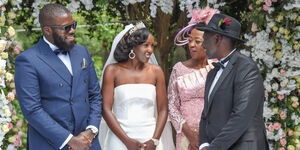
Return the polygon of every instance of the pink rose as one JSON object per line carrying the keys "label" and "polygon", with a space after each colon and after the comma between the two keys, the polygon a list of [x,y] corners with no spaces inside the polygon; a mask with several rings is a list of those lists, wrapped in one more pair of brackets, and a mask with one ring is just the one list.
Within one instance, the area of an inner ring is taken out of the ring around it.
{"label": "pink rose", "polygon": [[268,12],[269,11],[270,7],[266,5],[263,5],[263,10]]}
{"label": "pink rose", "polygon": [[13,92],[9,92],[7,95],[7,99],[10,101],[14,100],[15,98],[15,94]]}
{"label": "pink rose", "polygon": [[286,133],[283,132],[280,136],[282,137],[286,137]]}
{"label": "pink rose", "polygon": [[271,123],[268,127],[268,129],[271,133],[272,132],[274,131],[274,127]]}
{"label": "pink rose", "polygon": [[284,111],[280,112],[280,117],[282,120],[286,119],[287,115],[286,116],[286,112],[282,112]]}
{"label": "pink rose", "polygon": [[280,71],[280,75],[283,76],[285,76],[286,72],[286,70],[282,69]]}
{"label": "pink rose", "polygon": [[274,126],[273,124],[275,130],[279,130],[281,128],[281,124],[277,122],[275,124],[274,122]]}
{"label": "pink rose", "polygon": [[288,132],[288,136],[293,136],[294,134],[293,130],[289,130]]}
{"label": "pink rose", "polygon": [[257,30],[257,25],[254,23],[252,23],[251,30],[252,32],[256,32],[258,29]]}
{"label": "pink rose", "polygon": [[13,124],[12,123],[8,123],[8,128],[11,129],[13,128]]}
{"label": "pink rose", "polygon": [[284,147],[280,147],[280,148],[277,149],[279,150],[285,150],[285,148]]}
{"label": "pink rose", "polygon": [[271,0],[265,0],[265,5],[269,7],[270,7],[272,3]]}
{"label": "pink rose", "polygon": [[23,121],[22,120],[18,120],[16,124],[17,127],[21,127],[23,123]]}
{"label": "pink rose", "polygon": [[282,101],[285,97],[284,94],[278,94],[278,99]]}
{"label": "pink rose", "polygon": [[281,138],[283,139],[280,139],[280,143],[283,147],[284,146],[288,143],[287,142],[285,138]]}

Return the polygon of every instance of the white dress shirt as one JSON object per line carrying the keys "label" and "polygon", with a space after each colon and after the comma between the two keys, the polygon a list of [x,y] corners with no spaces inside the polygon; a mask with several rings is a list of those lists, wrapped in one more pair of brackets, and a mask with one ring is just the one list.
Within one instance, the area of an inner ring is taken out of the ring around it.
{"label": "white dress shirt", "polygon": [[[68,53],[65,55],[60,53],[58,54],[57,55],[61,61],[62,61],[69,71],[71,75],[73,75],[71,63],[69,55],[69,53]],[[43,40],[47,43],[52,50],[53,51],[60,48],[58,48],[58,47],[51,43],[43,36]],[[74,135],[70,134],[69,135],[62,145],[60,146],[60,150],[61,149],[70,141],[73,136]],[[87,129],[92,129],[94,131],[98,132],[98,128],[94,127],[96,126],[90,125],[85,128]]]}
{"label": "white dress shirt", "polygon": [[[211,93],[220,77],[224,69],[222,68],[220,68],[216,74],[211,86],[209,90],[208,99],[209,101],[210,95]],[[210,146],[209,145],[209,143],[204,143],[200,145],[199,150],[202,150],[202,148]],[[227,56],[219,60],[220,61],[224,60],[233,53],[236,49],[234,49],[234,50],[230,52]],[[224,66],[225,68],[230,60],[224,63]]]}

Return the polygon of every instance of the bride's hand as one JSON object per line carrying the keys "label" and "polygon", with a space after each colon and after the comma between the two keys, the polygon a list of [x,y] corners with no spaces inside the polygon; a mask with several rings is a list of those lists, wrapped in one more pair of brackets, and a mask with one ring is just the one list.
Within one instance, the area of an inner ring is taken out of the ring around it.
{"label": "bride's hand", "polygon": [[151,140],[149,140],[143,143],[144,145],[144,150],[155,150],[156,148],[156,146],[155,146],[153,141]]}
{"label": "bride's hand", "polygon": [[141,150],[141,149],[143,146],[143,144],[138,141],[133,139],[129,139],[125,144],[127,148],[127,149],[132,150]]}

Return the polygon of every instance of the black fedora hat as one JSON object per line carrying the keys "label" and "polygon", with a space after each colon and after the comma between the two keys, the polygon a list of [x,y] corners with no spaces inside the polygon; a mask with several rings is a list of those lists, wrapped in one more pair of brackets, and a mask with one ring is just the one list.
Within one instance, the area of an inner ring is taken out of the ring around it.
{"label": "black fedora hat", "polygon": [[244,40],[240,39],[240,35],[241,25],[236,19],[230,16],[223,14],[214,14],[210,21],[207,25],[199,24],[196,28],[199,30],[203,31],[207,31],[217,33],[228,37],[234,39],[238,41],[244,42]]}

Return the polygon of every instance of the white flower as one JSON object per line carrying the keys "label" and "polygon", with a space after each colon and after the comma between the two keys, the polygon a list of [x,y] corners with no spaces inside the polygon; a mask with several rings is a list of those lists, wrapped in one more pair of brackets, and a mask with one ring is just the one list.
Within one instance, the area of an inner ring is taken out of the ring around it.
{"label": "white flower", "polygon": [[0,3],[0,7],[8,2],[8,0],[1,0]]}
{"label": "white flower", "polygon": [[273,83],[272,85],[272,89],[275,91],[279,90],[278,89],[278,84],[277,83]]}
{"label": "white flower", "polygon": [[66,8],[70,10],[72,13],[77,12],[77,10],[80,6],[80,2],[73,0],[70,2],[72,3],[67,4]]}
{"label": "white flower", "polygon": [[6,46],[8,42],[5,40],[0,40],[0,52],[3,52],[6,48]]}
{"label": "white flower", "polygon": [[94,7],[93,2],[92,0],[80,0],[85,6],[85,7],[86,10],[90,10]]}
{"label": "white flower", "polygon": [[298,125],[300,121],[300,117],[298,116],[294,113],[292,113],[291,118],[293,121],[294,119],[294,124],[297,125]]}

